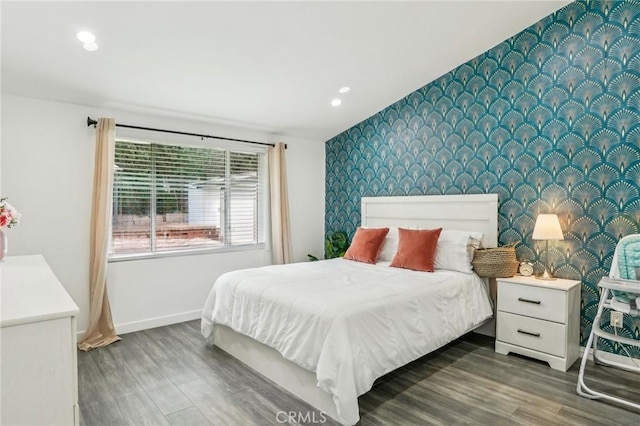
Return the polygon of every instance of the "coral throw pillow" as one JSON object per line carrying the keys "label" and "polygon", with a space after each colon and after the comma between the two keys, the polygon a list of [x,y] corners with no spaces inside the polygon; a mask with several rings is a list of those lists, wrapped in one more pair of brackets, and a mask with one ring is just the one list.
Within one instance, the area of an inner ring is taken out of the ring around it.
{"label": "coral throw pillow", "polygon": [[389,231],[389,228],[363,228],[359,227],[354,236],[351,245],[345,254],[344,259],[366,263],[375,264],[382,248],[386,236]]}
{"label": "coral throw pillow", "polygon": [[394,257],[390,266],[401,268],[427,272],[434,272],[435,255],[438,241],[442,228],[430,230],[418,230],[399,228],[399,240],[398,249]]}

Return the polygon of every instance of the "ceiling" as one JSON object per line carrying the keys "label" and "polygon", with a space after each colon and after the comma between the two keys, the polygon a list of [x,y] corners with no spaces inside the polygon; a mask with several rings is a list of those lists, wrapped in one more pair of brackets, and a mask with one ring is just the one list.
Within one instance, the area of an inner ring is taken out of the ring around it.
{"label": "ceiling", "polygon": [[[365,2],[172,2],[2,2],[2,93],[104,107],[143,111],[163,115],[186,116],[198,120],[245,126],[276,134],[324,141],[345,130],[560,8],[569,1]],[[87,28],[96,35],[100,50],[87,53],[76,38],[76,32]],[[335,108],[329,104],[341,86],[351,86],[351,91],[341,96],[343,104]]]}

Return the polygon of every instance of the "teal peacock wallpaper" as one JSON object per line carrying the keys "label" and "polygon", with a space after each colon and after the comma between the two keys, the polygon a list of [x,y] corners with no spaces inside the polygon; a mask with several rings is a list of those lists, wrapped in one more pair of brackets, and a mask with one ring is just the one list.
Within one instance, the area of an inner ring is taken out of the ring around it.
{"label": "teal peacock wallpaper", "polygon": [[[623,235],[640,232],[640,1],[577,1],[448,73],[332,139],[326,142],[326,196],[325,229],[327,234],[344,229],[351,237],[360,222],[360,200],[362,196],[488,193],[499,193],[499,243],[522,242],[517,249],[519,259],[544,260],[544,244],[537,247],[531,236],[537,213],[558,213],[566,238],[550,246],[549,257],[558,277],[582,280],[581,340],[584,346],[597,308],[599,278],[608,273],[616,243]],[[640,340],[640,319],[631,320],[626,316],[622,334]],[[621,354],[617,345],[605,349]]]}

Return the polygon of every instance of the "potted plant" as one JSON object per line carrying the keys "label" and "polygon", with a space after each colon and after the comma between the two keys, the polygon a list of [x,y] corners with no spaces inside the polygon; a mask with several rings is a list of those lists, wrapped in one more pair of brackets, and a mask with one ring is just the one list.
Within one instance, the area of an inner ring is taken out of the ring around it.
{"label": "potted plant", "polygon": [[[325,242],[325,259],[331,259],[339,257],[343,257],[350,245],[347,233],[343,231],[338,231],[331,234],[329,234]],[[310,261],[315,261],[319,260],[316,256],[309,254],[308,255]]]}

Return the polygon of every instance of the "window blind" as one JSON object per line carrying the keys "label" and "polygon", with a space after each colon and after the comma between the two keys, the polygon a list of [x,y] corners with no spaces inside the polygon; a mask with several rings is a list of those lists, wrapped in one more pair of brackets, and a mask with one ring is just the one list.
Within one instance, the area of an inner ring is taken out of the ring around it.
{"label": "window blind", "polygon": [[227,149],[173,145],[117,140],[115,151],[113,202],[112,255],[121,255],[201,249],[262,243],[263,179],[264,153],[234,151]]}

